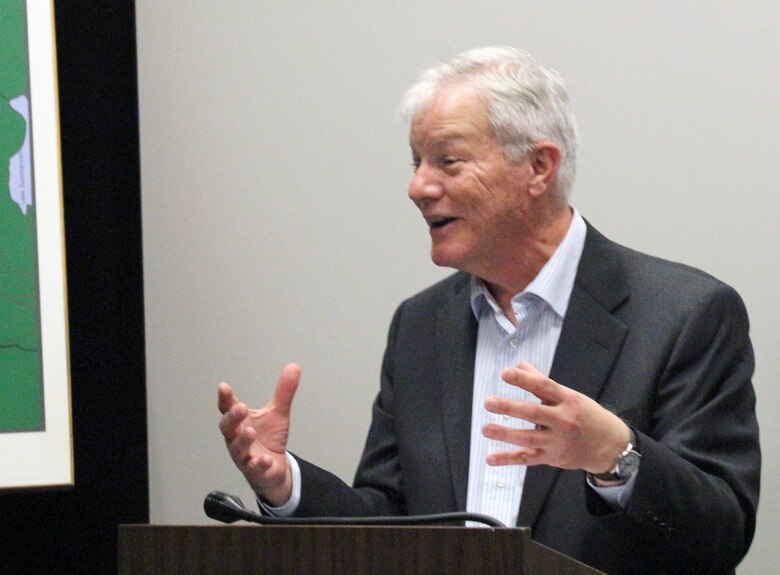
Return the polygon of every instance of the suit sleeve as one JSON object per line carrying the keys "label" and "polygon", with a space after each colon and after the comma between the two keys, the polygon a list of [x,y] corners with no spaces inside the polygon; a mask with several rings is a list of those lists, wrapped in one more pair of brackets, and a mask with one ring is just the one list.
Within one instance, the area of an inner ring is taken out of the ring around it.
{"label": "suit sleeve", "polygon": [[751,381],[754,365],[746,310],[739,296],[727,286],[721,284],[688,315],[681,328],[656,387],[652,420],[644,429],[636,429],[642,461],[632,496],[624,513],[611,513],[594,493],[587,496],[591,513],[600,514],[606,526],[632,532],[642,553],[654,554],[668,572],[683,572],[695,564],[698,572],[724,572],[734,567],[746,553],[753,537],[760,482],[760,455],[754,393]]}

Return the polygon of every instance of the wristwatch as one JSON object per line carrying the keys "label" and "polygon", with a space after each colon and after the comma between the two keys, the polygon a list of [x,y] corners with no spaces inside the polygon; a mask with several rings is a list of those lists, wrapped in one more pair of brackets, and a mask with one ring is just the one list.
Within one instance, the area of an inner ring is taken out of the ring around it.
{"label": "wristwatch", "polygon": [[623,481],[628,479],[634,475],[638,470],[641,456],[635,449],[635,439],[632,431],[628,445],[618,458],[613,468],[607,472],[596,474],[591,474],[591,477],[603,481]]}

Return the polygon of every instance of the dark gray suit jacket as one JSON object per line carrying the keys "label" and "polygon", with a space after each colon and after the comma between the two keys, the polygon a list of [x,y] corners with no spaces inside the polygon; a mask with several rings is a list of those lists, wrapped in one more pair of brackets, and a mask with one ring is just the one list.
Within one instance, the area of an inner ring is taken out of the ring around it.
{"label": "dark gray suit jacket", "polygon": [[[752,540],[759,489],[760,457],[754,395],[751,380],[754,362],[744,304],[733,289],[698,270],[647,256],[614,244],[590,226],[551,372],[552,380],[588,395],[619,414],[636,431],[642,460],[631,499],[625,511],[613,511],[587,485],[583,472],[541,466],[529,467],[517,524],[532,527],[535,540],[609,573],[729,573],[745,554]],[[353,515],[418,514],[462,510],[466,508],[472,391],[477,325],[469,303],[469,277],[459,272],[401,304],[393,318],[383,364],[381,389],[373,408],[373,420],[353,487],[301,459],[302,494],[298,515]]]}

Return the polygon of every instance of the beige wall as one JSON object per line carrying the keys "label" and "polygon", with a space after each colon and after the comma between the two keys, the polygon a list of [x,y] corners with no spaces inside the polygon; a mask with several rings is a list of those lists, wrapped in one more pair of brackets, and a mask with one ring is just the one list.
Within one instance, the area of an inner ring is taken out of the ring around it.
{"label": "beige wall", "polygon": [[246,401],[261,405],[270,394],[281,366],[288,361],[301,362],[305,374],[295,405],[291,448],[350,480],[364,440],[388,322],[398,302],[447,273],[429,263],[426,229],[404,192],[410,173],[405,126],[394,116],[400,95],[422,67],[473,46],[502,43],[523,47],[567,78],[581,130],[580,166],[573,202],[592,223],[613,239],[651,253],[701,267],[737,287],[751,314],[758,367],[755,379],[765,457],[763,494],[756,542],[739,573],[769,573],[776,566],[772,518],[780,515],[780,497],[772,479],[780,476],[777,374],[780,370],[777,232],[780,172],[780,69],[778,65],[780,13],[773,2],[496,1],[302,2],[137,0],[152,518],[157,523],[209,523],[200,506],[205,493],[217,487],[251,500],[250,492],[230,462],[217,429],[216,383],[229,380]]}

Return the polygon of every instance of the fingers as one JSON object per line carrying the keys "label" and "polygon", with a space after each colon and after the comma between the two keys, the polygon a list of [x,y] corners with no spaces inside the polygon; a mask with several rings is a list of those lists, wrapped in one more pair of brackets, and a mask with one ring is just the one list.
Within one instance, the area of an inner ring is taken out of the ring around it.
{"label": "fingers", "polygon": [[218,405],[220,413],[225,414],[231,407],[237,403],[237,401],[234,395],[231,386],[226,383],[220,383],[218,387]]}
{"label": "fingers", "polygon": [[253,444],[257,437],[257,433],[255,429],[250,426],[245,426],[237,433],[232,441],[228,442],[228,449],[235,462],[241,467],[255,467],[258,456],[253,457]]}
{"label": "fingers", "polygon": [[234,400],[233,404],[228,410],[224,412],[219,422],[219,428],[227,442],[232,442],[239,432],[242,423],[248,415],[249,411],[246,405],[238,402]]}
{"label": "fingers", "polygon": [[518,401],[500,397],[489,397],[485,402],[485,407],[487,411],[500,415],[506,415],[518,419],[524,420],[534,424],[538,427],[548,427],[554,423],[554,413],[549,406],[531,402]]}
{"label": "fingers", "polygon": [[266,473],[273,465],[273,460],[268,454],[262,454],[253,458],[248,458],[242,470],[247,478],[254,476],[259,477]]}
{"label": "fingers", "polygon": [[228,451],[235,464],[253,487],[259,489],[268,478],[267,474],[274,464],[274,460],[272,456],[257,449],[255,442],[258,436],[252,427],[244,427],[232,442],[227,443]]}
{"label": "fingers", "polygon": [[538,370],[532,365],[528,362],[523,360],[524,361],[519,362],[518,366],[518,369],[520,369],[544,376],[542,372]]}
{"label": "fingers", "polygon": [[488,454],[486,460],[487,464],[492,466],[513,465],[524,465],[529,466],[539,464],[542,451],[534,449],[525,448],[512,451],[495,452]]}
{"label": "fingers", "polygon": [[225,415],[220,422],[220,428],[225,438],[229,453],[237,465],[244,471],[266,471],[272,464],[272,458],[266,454],[260,453],[253,448],[258,436],[257,430],[250,425],[241,425],[249,414],[246,405],[238,404]]}
{"label": "fingers", "polygon": [[[284,367],[279,378],[275,392],[269,407],[273,407],[282,415],[289,416],[293,398],[300,380],[301,369],[297,364],[291,363]],[[220,383],[218,387],[218,407],[221,414],[226,415],[233,408],[240,403],[233,393],[232,387],[226,383]]]}
{"label": "fingers", "polygon": [[539,448],[543,447],[548,439],[549,431],[541,429],[517,429],[491,423],[484,425],[482,429],[483,435],[487,438],[521,447],[534,448]]}
{"label": "fingers", "polygon": [[564,390],[561,386],[550,379],[542,373],[526,362],[522,362],[515,368],[505,368],[502,373],[502,378],[506,383],[525,390],[531,393],[538,398],[545,404],[552,405],[559,403],[563,400]]}
{"label": "fingers", "polygon": [[561,438],[558,432],[543,428],[539,429],[516,429],[495,424],[486,424],[482,430],[484,436],[490,439],[514,446],[511,450],[496,451],[488,454],[486,461],[490,466],[509,465],[524,465],[529,466],[541,464],[547,464],[566,469],[578,467],[572,457],[567,454],[566,449],[561,447]]}

